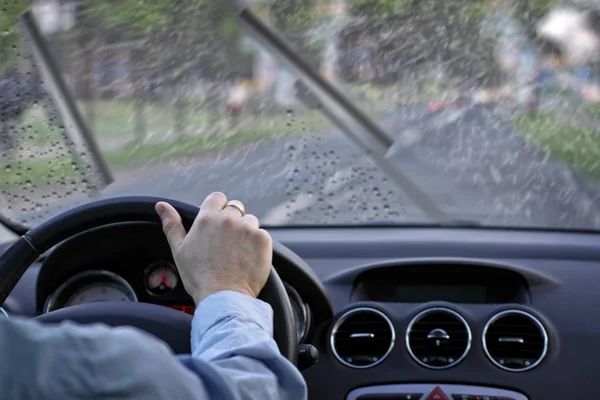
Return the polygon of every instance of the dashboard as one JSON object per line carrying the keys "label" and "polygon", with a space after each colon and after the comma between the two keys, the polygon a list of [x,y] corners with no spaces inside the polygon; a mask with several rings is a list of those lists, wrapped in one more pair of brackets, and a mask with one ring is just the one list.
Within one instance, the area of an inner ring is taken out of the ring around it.
{"label": "dashboard", "polygon": [[[285,283],[292,302],[300,342],[317,347],[320,361],[302,372],[309,388],[309,398],[360,400],[389,399],[426,400],[502,400],[598,398],[600,387],[595,368],[600,355],[600,346],[596,344],[600,328],[600,235],[591,233],[461,228],[285,228],[269,230],[274,239],[288,247],[310,266],[310,271],[300,271],[285,258],[275,258],[273,263]],[[10,316],[32,317],[61,308],[94,301],[134,301],[157,304],[190,313],[194,307],[178,275],[159,226],[147,223],[109,225],[75,236],[48,252],[26,272],[3,306]]]}
{"label": "dashboard", "polygon": [[[73,275],[47,296],[41,313],[47,313],[67,307],[96,302],[138,302],[142,300],[147,303],[162,305],[188,314],[193,316],[195,308],[193,301],[186,293],[174,263],[166,255],[142,268],[137,268],[137,273],[127,274],[137,287],[137,291],[126,279],[117,273],[102,269],[87,269]],[[304,303],[296,290],[289,283],[283,282],[294,313],[298,342],[302,342],[307,336],[310,319],[310,307]]]}
{"label": "dashboard", "polygon": [[[165,306],[192,315],[195,309],[193,301],[186,291],[176,268],[169,248],[159,228],[151,223],[127,223],[98,228],[73,237],[54,249],[44,258],[43,265],[39,272],[36,290],[36,314],[43,314],[67,307],[88,303],[108,301],[117,302],[141,302]],[[284,280],[284,284],[291,303],[295,318],[298,342],[304,341],[309,332],[313,315],[310,305],[304,301],[293,285]],[[89,250],[91,242],[99,248],[111,250],[97,252]],[[324,313],[317,313],[318,317]]]}

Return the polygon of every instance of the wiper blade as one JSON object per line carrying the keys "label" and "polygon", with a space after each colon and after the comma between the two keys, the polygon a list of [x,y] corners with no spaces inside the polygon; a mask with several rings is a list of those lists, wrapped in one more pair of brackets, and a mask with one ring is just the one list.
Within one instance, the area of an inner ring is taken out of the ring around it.
{"label": "wiper blade", "polygon": [[89,154],[88,162],[98,174],[96,187],[98,191],[111,183],[114,179],[102,155],[89,127],[77,106],[74,98],[67,84],[60,71],[58,64],[52,56],[48,44],[41,31],[31,10],[20,15],[19,20],[20,25],[31,46],[39,69],[48,92],[52,97],[62,117],[68,138],[65,143],[72,149],[72,157],[82,171],[86,171],[86,166],[79,154],[84,148]]}
{"label": "wiper blade", "polygon": [[385,157],[395,142],[373,122],[370,118],[354,105],[351,101],[314,71],[307,62],[297,55],[294,51],[257,17],[249,9],[244,9],[237,18],[237,22],[244,31],[255,40],[278,61],[290,69],[300,79],[296,84],[299,98],[309,107],[320,110],[326,117],[346,134],[360,147],[423,212],[436,221],[454,225],[455,221],[448,217],[435,202],[403,173],[398,166]]}
{"label": "wiper blade", "polygon": [[[50,54],[49,47],[39,28],[31,11],[27,11],[20,15],[18,20],[21,28],[32,47],[36,60],[47,87],[49,87],[48,93],[52,96],[60,111],[65,123],[66,130],[69,135],[69,139],[66,144],[71,148],[72,157],[82,171],[86,169],[75,147],[78,145],[87,149],[90,154],[90,164],[100,174],[97,190],[108,185],[113,181],[113,177],[102,156],[90,130],[83,117],[80,113],[56,62]],[[0,225],[20,236],[28,232],[29,227],[13,221],[0,213]]]}
{"label": "wiper blade", "polygon": [[0,214],[0,225],[17,235],[21,236],[28,232],[29,228],[21,224],[12,221],[6,217],[4,215]]}

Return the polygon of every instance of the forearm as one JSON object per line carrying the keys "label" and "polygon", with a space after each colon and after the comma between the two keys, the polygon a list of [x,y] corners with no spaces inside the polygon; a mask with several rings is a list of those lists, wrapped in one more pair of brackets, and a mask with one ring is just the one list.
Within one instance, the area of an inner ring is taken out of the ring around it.
{"label": "forearm", "polygon": [[111,398],[146,399],[202,399],[209,398],[202,380],[178,363],[165,344],[139,331],[126,328],[112,329],[102,325],[79,326],[72,324],[63,324],[55,326],[45,326],[30,320],[0,320],[0,387],[2,391],[2,399],[41,399]]}
{"label": "forearm", "polygon": [[3,399],[59,399],[90,398],[171,399],[303,399],[307,397],[304,381],[297,369],[281,355],[272,337],[272,311],[267,304],[238,293],[223,292],[209,297],[200,304],[194,318],[192,337],[193,356],[182,357],[179,363],[164,343],[140,331],[128,328],[110,328],[101,324],[82,326],[68,323],[54,326],[42,325],[34,321],[0,319],[0,384]]}
{"label": "forearm", "polygon": [[205,299],[199,306],[194,317],[192,333],[192,345],[193,359],[202,361],[200,369],[210,368],[224,380],[224,386],[231,392],[221,395],[233,398],[264,399],[305,399],[307,395],[306,386],[302,376],[295,366],[282,356],[272,336],[272,310],[268,304],[239,293],[229,292],[222,292]]}

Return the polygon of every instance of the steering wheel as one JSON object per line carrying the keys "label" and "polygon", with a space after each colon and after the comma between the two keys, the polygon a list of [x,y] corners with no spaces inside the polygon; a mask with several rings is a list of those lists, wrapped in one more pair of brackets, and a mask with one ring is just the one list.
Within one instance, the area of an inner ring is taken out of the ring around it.
{"label": "steering wheel", "polygon": [[[28,267],[35,262],[40,255],[52,247],[73,236],[93,228],[115,223],[138,222],[148,222],[161,223],[153,207],[158,201],[165,201],[171,204],[180,214],[186,230],[190,228],[198,213],[199,207],[169,199],[153,197],[122,197],[101,200],[83,205],[65,212],[32,229],[18,239],[0,258],[0,306],[4,302]],[[66,320],[82,323],[102,322],[112,326],[127,325],[141,329],[167,342],[176,353],[190,353],[190,333],[192,317],[180,311],[157,305],[145,303],[107,303],[92,303],[64,308],[37,317],[38,320],[46,323],[56,323]],[[285,288],[275,269],[271,267],[270,275],[259,297],[271,305],[274,316],[274,338],[283,356],[296,364],[298,347],[293,310]],[[274,243],[275,248],[284,248],[280,243]]]}

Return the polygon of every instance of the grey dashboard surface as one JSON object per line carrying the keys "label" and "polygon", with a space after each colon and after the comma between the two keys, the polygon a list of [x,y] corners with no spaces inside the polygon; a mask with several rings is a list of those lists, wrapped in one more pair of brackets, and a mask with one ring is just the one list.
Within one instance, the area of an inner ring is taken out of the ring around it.
{"label": "grey dashboard surface", "polygon": [[[311,266],[323,283],[336,315],[331,320],[317,326],[310,340],[320,351],[320,362],[303,372],[308,384],[310,398],[344,399],[353,390],[373,386],[400,384],[441,384],[470,385],[511,390],[523,394],[529,399],[594,398],[600,397],[600,383],[597,379],[596,365],[600,355],[600,347],[597,340],[600,334],[600,264],[600,234],[486,229],[406,228],[327,228],[269,229],[272,236],[295,252]],[[397,341],[388,357],[374,368],[356,369],[343,365],[335,359],[328,343],[332,326],[343,311],[361,306],[368,306],[384,312],[391,320],[397,336],[402,339],[410,321],[416,314],[430,307],[440,306],[450,308],[464,317],[473,332],[473,342],[469,353],[461,363],[446,370],[431,370],[417,364],[410,356],[402,340]],[[522,274],[528,282],[531,300],[528,304],[457,304],[437,301],[418,304],[364,301],[351,303],[351,294],[356,276],[383,263],[389,264],[419,261],[441,261],[492,263]],[[531,370],[520,373],[505,371],[493,365],[485,355],[481,341],[484,325],[494,314],[507,309],[517,309],[529,312],[541,320],[549,335],[548,353],[540,365]],[[31,268],[19,283],[7,303],[25,315],[31,315],[39,264]]]}
{"label": "grey dashboard surface", "polygon": [[[597,361],[600,357],[600,346],[596,344],[600,333],[600,242],[600,234],[574,232],[468,229],[387,228],[355,229],[306,229],[271,229],[272,236],[300,255],[316,272],[323,282],[335,312],[334,322],[344,310],[366,305],[381,310],[391,318],[398,336],[404,337],[410,319],[422,310],[436,306],[448,307],[460,313],[468,322],[473,332],[473,346],[464,361],[455,367],[440,371],[423,368],[412,360],[403,342],[398,340],[388,359],[372,368],[359,370],[344,366],[333,357],[327,341],[332,325],[320,327],[314,342],[321,352],[321,362],[305,372],[311,394],[318,398],[344,399],[353,389],[377,385],[426,382],[435,383],[468,384],[501,388],[525,394],[530,399],[593,398],[600,396],[600,383],[597,379]],[[403,262],[408,259],[437,261],[445,259],[494,262],[525,275],[530,287],[531,301],[530,305],[457,304],[438,302],[419,304],[365,302],[349,304],[354,280],[359,274],[381,263]],[[495,314],[506,309],[520,309],[539,317],[546,327],[549,337],[549,351],[542,363],[532,370],[520,373],[504,371],[494,366],[484,354],[481,337],[485,323]]]}

